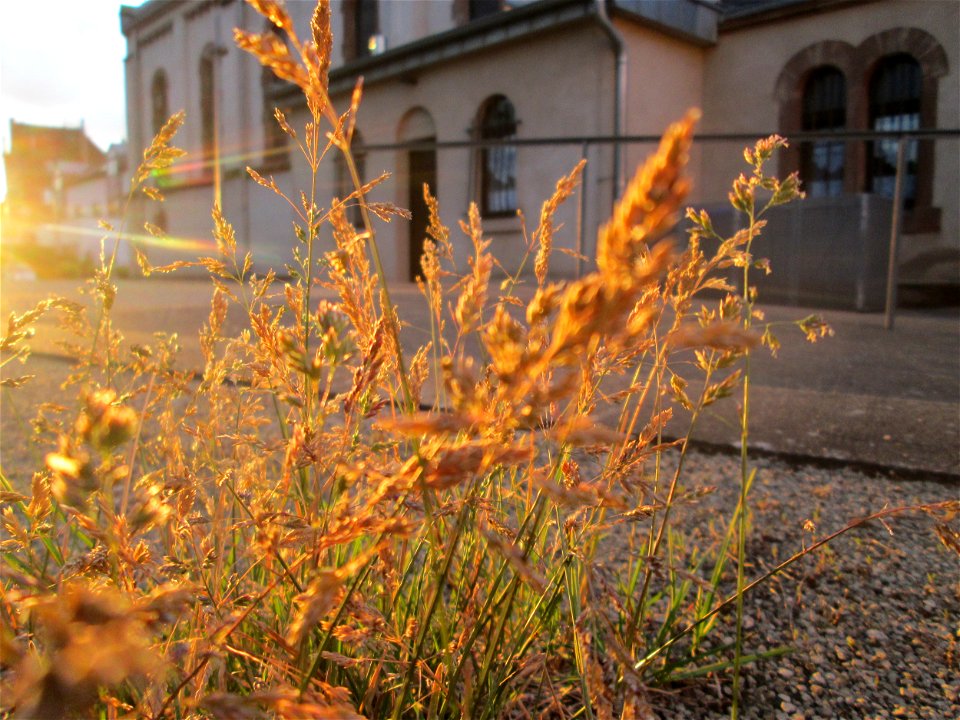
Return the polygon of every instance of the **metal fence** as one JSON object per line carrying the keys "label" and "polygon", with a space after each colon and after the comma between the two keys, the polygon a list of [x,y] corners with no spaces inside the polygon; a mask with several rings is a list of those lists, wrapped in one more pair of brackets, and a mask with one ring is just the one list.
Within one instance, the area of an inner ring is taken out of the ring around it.
{"label": "metal fence", "polygon": [[[757,253],[770,259],[774,272],[770,277],[755,276],[762,298],[772,302],[867,311],[886,310],[888,326],[892,326],[898,288],[938,283],[955,291],[960,287],[960,151],[960,130],[912,130],[879,132],[836,131],[792,134],[792,148],[779,153],[770,170],[780,176],[798,169],[809,197],[803,202],[772,210]],[[470,202],[480,200],[485,235],[505,273],[532,272],[532,262],[518,239],[533,232],[541,203],[552,194],[557,180],[582,160],[588,160],[575,195],[557,212],[551,272],[556,277],[577,277],[592,268],[597,230],[607,219],[630,173],[656,148],[660,136],[577,136],[557,138],[508,137],[483,141],[380,143],[354,148],[362,157],[366,181],[386,170],[394,175],[392,182],[373,189],[368,200],[391,203],[413,210],[413,221],[378,227],[378,244],[392,279],[411,279],[417,274],[426,228],[426,211],[421,188],[426,182],[438,197],[444,221],[451,225],[466,217]],[[243,169],[250,155],[240,154],[222,164],[224,211],[237,228],[238,240],[249,247],[267,267],[281,268],[290,252],[290,219],[283,204],[258,194]],[[742,151],[763,135],[752,133],[697,135],[691,152],[690,171],[696,183],[688,204],[708,209],[721,233],[733,233],[740,221],[726,200],[731,181],[747,168]],[[128,226],[139,228],[146,219],[178,240],[151,247],[158,264],[208,250],[210,187],[202,183],[186,183],[171,195],[170,210],[161,217],[156,206]],[[295,196],[307,178],[292,151],[276,147],[264,160],[279,161],[273,154],[290,154],[291,163],[275,163],[278,181]],[[337,172],[335,153],[318,180],[317,197],[343,197],[351,192],[346,172]],[[362,129],[366,137],[382,137],[390,131],[368,118]],[[97,228],[66,228],[97,240]],[[469,240],[456,238],[460,256],[469,253]],[[524,208],[526,226],[514,208]],[[96,221],[84,216],[73,223]],[[483,168],[496,177],[484,177]]]}
{"label": "metal fence", "polygon": [[[892,327],[898,282],[924,283],[924,262],[935,266],[932,281],[960,287],[960,279],[951,268],[960,265],[960,222],[958,215],[960,176],[960,130],[914,130],[907,132],[865,132],[843,131],[793,133],[789,148],[770,168],[779,175],[800,169],[808,200],[772,211],[760,254],[770,257],[775,275],[757,280],[764,297],[775,302],[885,312],[887,325]],[[557,138],[511,138],[507,140],[370,144],[363,148],[368,175],[375,175],[380,165],[396,168],[398,154],[435,153],[434,182],[440,186],[441,207],[453,201],[462,217],[468,204],[482,195],[480,164],[488,151],[515,163],[518,203],[530,212],[549,196],[557,179],[582,159],[588,160],[577,195],[559,218],[566,226],[568,257],[558,258],[558,275],[576,276],[590,268],[584,257],[594,257],[596,229],[606,219],[629,174],[613,177],[612,168],[633,169],[658,145],[659,136],[576,136]],[[763,136],[752,132],[697,135],[691,155],[691,172],[697,183],[690,204],[710,209],[720,230],[735,231],[736,218],[725,197],[732,178],[746,171],[742,150]],[[510,253],[497,253],[499,241],[505,247],[520,229],[514,213],[494,215],[485,224],[498,257],[510,257]],[[465,188],[461,179],[453,196],[444,189],[445,177],[469,178]],[[910,271],[901,279],[900,267]]]}

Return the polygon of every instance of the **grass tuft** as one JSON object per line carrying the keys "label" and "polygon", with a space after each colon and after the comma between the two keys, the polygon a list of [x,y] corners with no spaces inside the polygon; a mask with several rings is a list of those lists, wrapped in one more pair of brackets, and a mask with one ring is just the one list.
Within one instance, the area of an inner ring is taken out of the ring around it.
{"label": "grass tuft", "polygon": [[[550,281],[549,264],[556,237],[553,213],[575,192],[584,163],[572,168],[545,203],[527,252],[534,269],[491,288],[494,261],[475,205],[461,228],[473,245],[466,269],[459,270],[435,200],[424,190],[431,215],[420,286],[429,307],[432,340],[407,358],[378,250],[375,219],[405,214],[401,209],[369,204],[350,149],[361,86],[341,115],[326,94],[331,41],[329,7],[319,4],[307,40],[300,39],[280,2],[250,0],[281,34],[236,31],[237,44],[304,92],[311,117],[295,130],[278,110],[276,120],[312,170],[313,183],[294,198],[250,169],[253,179],[297,212],[294,255],[280,303],[271,296],[275,275],[258,276],[219,206],[212,209],[217,255],[157,268],[140,254],[144,275],[200,265],[213,281],[210,313],[199,338],[204,368],[197,379],[177,369],[175,337],[127,352],[112,321],[114,252],[103,251],[91,289],[95,320],[67,301],[50,300],[10,321],[0,343],[4,363],[26,358],[32,325],[44,312],[60,312],[77,335],[76,362],[60,406],[45,406],[34,439],[49,450],[27,489],[2,481],[2,705],[5,716],[194,717],[368,718],[639,717],[649,712],[653,690],[692,678],[731,670],[737,716],[741,666],[766,654],[750,653],[743,635],[743,594],[852,526],[907,511],[884,510],[814,542],[759,578],[747,578],[746,539],[750,531],[749,354],[780,345],[762,321],[749,279],[766,209],[801,197],[797,177],[778,180],[765,167],[784,140],[767,138],[745,152],[748,170],[734,182],[729,200],[747,219],[744,231],[719,237],[705,211],[686,210],[689,231],[682,241],[677,228],[691,184],[685,170],[698,112],[669,126],[657,151],[641,166],[599,234],[595,272],[565,283]],[[683,483],[691,433],[705,409],[731,395],[740,395],[742,451],[739,505],[717,534],[693,537],[677,512],[702,492]],[[158,133],[132,180],[131,191],[162,201],[150,178],[183,154],[174,145],[180,113]],[[316,178],[329,153],[341,154],[355,186],[348,198],[318,198]],[[715,630],[735,606],[735,643],[724,645]],[[243,314],[247,327],[232,337],[223,331],[228,312]],[[830,332],[813,316],[798,323],[811,340]],[[317,283],[336,291],[334,303],[311,296]],[[663,429],[683,422],[679,441],[666,442]],[[347,220],[347,205],[360,207],[361,227]],[[336,249],[321,252],[320,233],[332,235]],[[731,266],[743,270],[739,289],[727,280]],[[13,389],[30,381],[26,376],[2,381]],[[945,505],[925,508],[940,517],[952,510]]]}

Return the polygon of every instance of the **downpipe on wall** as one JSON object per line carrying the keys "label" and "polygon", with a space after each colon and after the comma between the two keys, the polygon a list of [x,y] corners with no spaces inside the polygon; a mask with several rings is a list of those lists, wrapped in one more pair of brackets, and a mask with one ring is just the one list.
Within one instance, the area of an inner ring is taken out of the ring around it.
{"label": "downpipe on wall", "polygon": [[623,133],[626,123],[626,106],[625,101],[627,82],[627,72],[625,44],[622,36],[613,24],[608,14],[607,5],[608,0],[595,0],[596,16],[599,24],[609,39],[615,55],[615,68],[614,83],[615,87],[613,111],[613,134],[615,138],[613,149],[613,196],[611,206],[612,208],[622,194],[623,186],[622,147],[619,139]]}

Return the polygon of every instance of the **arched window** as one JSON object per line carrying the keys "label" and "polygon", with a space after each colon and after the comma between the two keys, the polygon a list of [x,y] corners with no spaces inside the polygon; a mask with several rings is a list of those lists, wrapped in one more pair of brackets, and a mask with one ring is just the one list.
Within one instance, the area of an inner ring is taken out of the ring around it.
{"label": "arched window", "polygon": [[[818,71],[828,66],[839,69],[846,81],[846,128],[854,130],[899,131],[938,127],[938,97],[940,80],[949,75],[948,55],[935,37],[918,28],[896,27],[871,35],[856,46],[840,41],[827,40],[805,47],[787,62],[777,81],[776,94],[780,104],[780,131],[787,136],[807,128],[806,122],[821,123],[808,113],[804,103],[808,79],[813,82]],[[934,180],[937,157],[935,140],[921,139],[907,144],[904,195],[907,211],[902,219],[905,234],[940,231],[941,208],[934,206]],[[843,186],[849,192],[871,192],[892,197],[894,191],[897,141],[881,139],[873,142],[846,142]],[[801,170],[807,176],[801,149],[796,146],[781,155],[781,174]]]}
{"label": "arched window", "polygon": [[[355,188],[346,162],[342,153],[337,152],[335,159],[335,172],[336,194],[341,200],[354,192]],[[366,153],[363,147],[362,135],[358,130],[354,130],[351,146],[351,150],[361,184],[366,181]],[[362,211],[359,200],[355,198],[349,202],[346,211],[347,219],[356,227],[361,227],[363,223]]]}
{"label": "arched window", "polygon": [[513,214],[517,209],[516,186],[516,147],[507,142],[516,137],[517,123],[513,104],[505,97],[499,94],[486,102],[480,116],[479,139],[483,141],[500,141],[496,144],[486,145],[481,148],[480,157],[480,168],[481,212],[485,215],[500,215]]}
{"label": "arched window", "polygon": [[157,70],[154,74],[151,86],[152,122],[152,129],[154,137],[160,131],[169,116],[168,103],[168,87],[166,73],[162,70]]}
{"label": "arched window", "polygon": [[200,104],[202,149],[205,155],[212,155],[214,151],[216,130],[215,50],[209,47],[202,55],[199,66],[200,86]]}
{"label": "arched window", "polygon": [[[871,76],[869,87],[869,120],[871,129],[883,131],[915,130],[920,127],[922,72],[919,63],[908,54],[900,53],[882,58],[877,64]],[[876,140],[871,144],[868,169],[869,189],[873,192],[893,198],[896,176],[897,140]],[[907,143],[903,192],[906,208],[912,208],[916,203],[918,151],[917,140],[912,140]]]}
{"label": "arched window", "polygon": [[[803,91],[801,127],[803,131],[839,130],[846,127],[846,81],[842,71],[833,66],[823,66],[812,71],[807,78]],[[843,193],[845,156],[846,151],[845,142],[841,140],[821,140],[803,143],[801,149],[801,178],[808,193],[811,197],[834,196]]]}

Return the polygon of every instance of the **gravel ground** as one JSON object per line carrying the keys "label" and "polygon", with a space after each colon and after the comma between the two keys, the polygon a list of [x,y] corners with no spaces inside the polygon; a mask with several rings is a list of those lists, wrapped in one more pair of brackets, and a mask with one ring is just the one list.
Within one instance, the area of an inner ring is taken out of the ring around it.
{"label": "gravel ground", "polygon": [[[836,540],[825,550],[804,558],[782,576],[750,593],[746,602],[747,652],[755,653],[789,645],[794,651],[785,657],[749,665],[744,670],[744,718],[960,718],[958,624],[960,604],[960,563],[956,554],[944,547],[933,532],[933,522],[924,515],[912,514],[890,520],[889,529],[878,522],[861,527]],[[960,480],[870,475],[848,466],[830,468],[791,464],[769,457],[753,460],[759,472],[752,493],[752,529],[748,551],[753,564],[748,575],[753,576],[795,552],[801,545],[844,526],[849,520],[883,508],[959,499]],[[16,484],[30,479],[25,469],[42,465],[42,451],[28,441],[30,406],[36,402],[57,402],[68,365],[53,358],[34,357],[26,369],[39,377],[23,389],[3,392],[0,416],[0,464]],[[691,452],[683,481],[689,490],[703,484],[719,487],[686,511],[689,521],[704,528],[710,518],[727,518],[736,501],[739,459],[728,455]],[[655,711],[663,720],[729,717],[731,678],[719,677],[652,696]],[[802,528],[808,519],[816,526],[812,533]],[[19,367],[4,374],[19,375]]]}
{"label": "gravel ground", "polygon": [[[890,520],[887,527],[877,521],[853,530],[795,564],[775,581],[757,588],[745,600],[746,651],[754,653],[789,645],[791,654],[749,666],[744,671],[743,718],[960,718],[958,624],[960,605],[960,558],[937,539],[932,519],[915,512]],[[869,475],[850,467],[829,468],[788,464],[770,457],[754,460],[759,472],[751,494],[753,514],[748,553],[753,565],[747,577],[752,577],[798,551],[804,543],[842,528],[850,520],[884,508],[960,499],[960,481]],[[705,497],[691,513],[702,518],[719,514],[728,517],[737,500],[738,457],[692,453],[687,464],[686,485],[720,484],[717,492]],[[661,718],[729,718],[731,683],[727,677],[685,688],[656,701]],[[732,631],[720,629],[721,639],[733,641]],[[813,534],[802,527],[808,519],[816,525]]]}
{"label": "gravel ground", "polygon": [[0,388],[0,466],[7,477],[15,486],[29,492],[32,470],[44,467],[44,455],[51,448],[41,448],[31,441],[31,422],[36,414],[36,406],[41,403],[57,403],[62,401],[63,394],[59,387],[69,374],[70,365],[62,359],[38,355],[33,355],[23,365],[15,361],[3,368],[2,378],[14,378],[26,375],[35,375],[33,379],[20,388]]}

